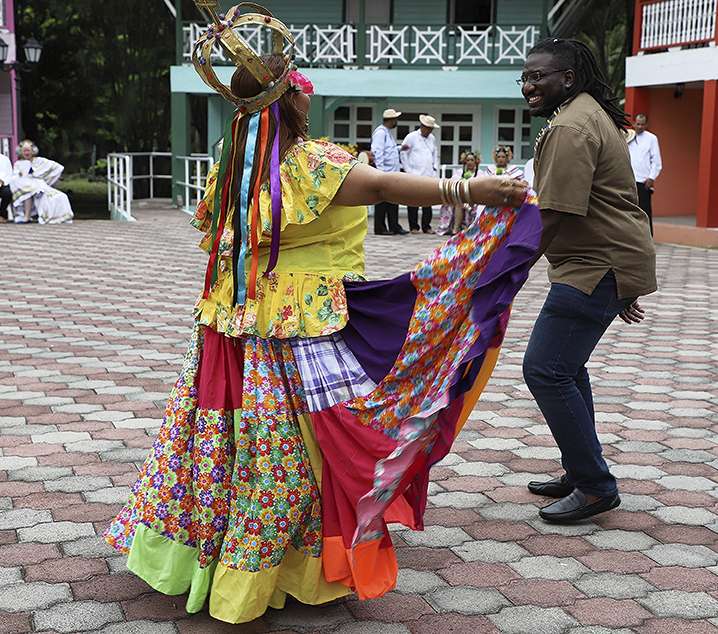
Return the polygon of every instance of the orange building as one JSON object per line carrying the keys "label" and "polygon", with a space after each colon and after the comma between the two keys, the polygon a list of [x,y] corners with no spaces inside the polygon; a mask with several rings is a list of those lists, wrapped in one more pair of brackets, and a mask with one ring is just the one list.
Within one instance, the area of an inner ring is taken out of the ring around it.
{"label": "orange building", "polygon": [[718,0],[635,0],[633,55],[626,60],[626,111],[632,115],[644,112],[648,117],[648,128],[658,136],[663,160],[663,170],[657,180],[653,204],[653,217],[669,216],[674,221],[699,227],[718,228]]}

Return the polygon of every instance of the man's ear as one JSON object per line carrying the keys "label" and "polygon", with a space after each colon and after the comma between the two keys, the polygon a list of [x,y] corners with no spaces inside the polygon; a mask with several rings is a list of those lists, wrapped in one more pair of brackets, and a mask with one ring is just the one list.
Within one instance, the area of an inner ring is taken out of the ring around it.
{"label": "man's ear", "polygon": [[565,71],[564,78],[564,85],[566,89],[570,90],[576,82],[576,78],[575,73],[573,69],[569,69]]}

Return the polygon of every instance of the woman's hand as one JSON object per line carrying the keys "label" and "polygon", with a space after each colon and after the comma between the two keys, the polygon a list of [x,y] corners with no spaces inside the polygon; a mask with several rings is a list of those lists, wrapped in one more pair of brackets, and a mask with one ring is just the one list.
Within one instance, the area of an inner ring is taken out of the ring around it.
{"label": "woman's hand", "polygon": [[528,188],[528,184],[524,181],[502,177],[486,176],[481,176],[469,179],[469,185],[472,200],[478,204],[483,204],[492,207],[499,207],[503,206],[518,207],[524,202]]}

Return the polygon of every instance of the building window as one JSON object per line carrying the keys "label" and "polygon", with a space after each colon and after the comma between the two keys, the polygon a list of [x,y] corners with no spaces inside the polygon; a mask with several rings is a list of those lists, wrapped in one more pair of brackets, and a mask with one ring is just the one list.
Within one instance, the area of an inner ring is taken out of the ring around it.
{"label": "building window", "polygon": [[331,139],[335,142],[355,144],[361,149],[367,149],[371,144],[371,138],[373,130],[373,107],[368,105],[348,105],[335,108],[331,130]]}
{"label": "building window", "polygon": [[440,164],[458,164],[461,156],[465,152],[474,151],[478,145],[478,136],[475,132],[475,124],[478,120],[473,113],[442,113],[440,120],[441,129],[437,131],[440,135]]}
{"label": "building window", "polygon": [[514,160],[524,162],[531,158],[533,154],[533,140],[531,132],[531,119],[527,108],[499,108],[497,114],[497,145],[509,146],[513,152]]}
{"label": "building window", "polygon": [[450,0],[448,20],[449,24],[492,24],[495,20],[495,0]]}

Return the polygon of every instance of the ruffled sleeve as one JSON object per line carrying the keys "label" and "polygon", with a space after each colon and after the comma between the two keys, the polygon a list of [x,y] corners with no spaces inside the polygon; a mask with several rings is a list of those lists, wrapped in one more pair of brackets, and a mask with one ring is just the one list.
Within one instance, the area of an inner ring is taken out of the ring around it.
{"label": "ruffled sleeve", "polygon": [[[285,158],[281,167],[282,201],[282,211],[281,230],[291,224],[300,225],[307,224],[318,218],[329,206],[347,175],[357,162],[353,156],[330,142],[313,140],[300,143],[293,147]],[[260,211],[264,238],[268,240],[271,229],[271,200],[269,187],[266,183],[262,190],[260,200]]]}

